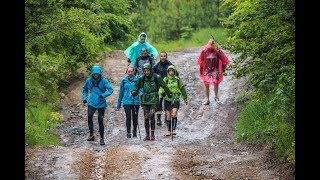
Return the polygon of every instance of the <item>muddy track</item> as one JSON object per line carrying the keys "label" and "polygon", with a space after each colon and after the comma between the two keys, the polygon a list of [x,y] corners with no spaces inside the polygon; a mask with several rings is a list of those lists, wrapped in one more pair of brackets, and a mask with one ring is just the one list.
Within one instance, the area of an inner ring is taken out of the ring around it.
{"label": "muddy track", "polygon": [[[180,52],[168,52],[168,59],[175,64],[186,87],[189,99],[189,105],[181,104],[178,115],[177,136],[173,139],[164,136],[166,129],[164,125],[155,127],[156,141],[141,141],[138,134],[138,138],[126,139],[125,117],[123,108],[119,111],[115,111],[120,81],[124,76],[126,60],[122,51],[116,51],[106,56],[105,61],[100,64],[103,68],[104,74],[111,82],[115,92],[107,98],[108,106],[105,117],[105,146],[100,146],[98,140],[91,142],[86,141],[88,130],[86,116],[86,107],[78,106],[81,99],[81,86],[85,79],[83,77],[76,81],[66,90],[64,99],[62,99],[63,107],[62,111],[65,121],[58,129],[61,146],[26,146],[26,179],[166,179],[271,179],[294,179],[294,165],[276,159],[269,145],[238,143],[233,139],[233,134],[235,122],[235,95],[243,88],[244,79],[232,79],[230,73],[224,79],[220,85],[220,95],[221,105],[213,101],[213,89],[210,93],[211,104],[207,106],[202,105],[204,97],[203,87],[198,75],[197,58],[202,47],[188,49]],[[139,113],[139,125],[141,140],[145,134],[141,107]],[[97,129],[97,113],[94,118],[95,137],[100,138]],[[235,58],[226,51],[227,55],[231,61]]]}

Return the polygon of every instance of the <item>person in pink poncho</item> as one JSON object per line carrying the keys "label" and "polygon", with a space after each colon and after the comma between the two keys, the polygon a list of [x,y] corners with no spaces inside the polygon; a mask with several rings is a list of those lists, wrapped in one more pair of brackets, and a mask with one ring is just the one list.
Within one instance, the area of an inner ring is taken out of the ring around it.
{"label": "person in pink poncho", "polygon": [[210,104],[209,95],[209,85],[213,85],[214,87],[215,101],[219,102],[218,91],[219,85],[223,79],[223,73],[229,63],[229,60],[221,49],[217,48],[214,44],[214,39],[211,38],[202,50],[198,58],[197,62],[200,68],[200,77],[203,82],[205,87],[205,91],[206,99],[204,103],[202,104],[206,105]]}

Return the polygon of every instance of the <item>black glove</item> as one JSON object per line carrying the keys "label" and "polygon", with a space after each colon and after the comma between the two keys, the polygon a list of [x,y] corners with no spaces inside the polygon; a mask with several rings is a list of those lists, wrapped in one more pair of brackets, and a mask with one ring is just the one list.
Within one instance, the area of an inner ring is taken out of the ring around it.
{"label": "black glove", "polygon": [[131,63],[131,61],[128,57],[127,62]]}
{"label": "black glove", "polygon": [[83,100],[83,103],[86,104],[87,102],[87,100]]}
{"label": "black glove", "polygon": [[101,95],[99,95],[99,98],[103,98],[103,96]]}

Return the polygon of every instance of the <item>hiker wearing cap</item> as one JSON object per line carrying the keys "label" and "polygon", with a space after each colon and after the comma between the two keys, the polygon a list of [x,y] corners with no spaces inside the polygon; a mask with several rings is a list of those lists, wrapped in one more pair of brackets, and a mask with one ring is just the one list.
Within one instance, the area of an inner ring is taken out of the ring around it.
{"label": "hiker wearing cap", "polygon": [[[136,97],[131,96],[131,92],[133,89],[138,79],[134,74],[135,72],[133,67],[130,65],[127,69],[127,75],[121,80],[117,106],[116,110],[118,111],[120,108],[122,103],[125,112],[126,118],[126,120],[127,138],[136,137],[137,137],[138,116],[139,109],[140,105],[140,100],[138,96],[134,96]],[[133,125],[132,135],[131,133],[131,125]]]}
{"label": "hiker wearing cap", "polygon": [[[149,140],[155,140],[155,133],[154,135],[155,127],[155,114],[157,105],[159,102],[159,97],[158,92],[160,87],[162,87],[168,96],[172,96],[170,91],[167,86],[159,75],[153,73],[153,69],[149,63],[145,63],[147,64],[144,64],[143,69],[144,75],[140,76],[131,93],[132,96],[136,96],[141,88],[143,88],[143,92],[140,99],[142,108],[144,112],[145,126],[146,135],[144,139],[143,138],[144,141]],[[151,129],[151,134],[150,132]]]}
{"label": "hiker wearing cap", "polygon": [[206,99],[204,103],[202,104],[207,105],[210,103],[209,98],[209,85],[213,85],[214,89],[215,101],[219,102],[218,91],[219,85],[223,79],[223,73],[229,63],[229,60],[221,49],[218,49],[214,44],[214,39],[211,38],[205,46],[203,50],[201,52],[198,58],[197,62],[200,68],[200,77],[205,87],[205,91]]}
{"label": "hiker wearing cap", "polygon": [[167,68],[167,75],[164,79],[164,81],[167,85],[170,91],[172,92],[173,96],[171,97],[164,95],[164,91],[163,87],[159,89],[159,97],[163,97],[164,96],[164,107],[166,116],[167,131],[166,136],[176,135],[177,120],[177,116],[180,105],[180,98],[181,96],[187,106],[188,100],[187,93],[181,78],[179,78],[176,74],[176,70],[175,66],[171,65]]}
{"label": "hiker wearing cap", "polygon": [[153,46],[148,42],[147,41],[148,37],[146,33],[145,32],[141,32],[138,36],[138,40],[135,42],[124,51],[124,53],[128,59],[128,67],[129,65],[133,66],[134,65],[136,60],[140,55],[142,51],[142,48],[146,48],[150,56],[151,56],[155,59],[159,56],[158,52],[154,46]]}
{"label": "hiker wearing cap", "polygon": [[[163,78],[167,76],[167,69],[170,65],[174,65],[167,59],[167,53],[165,51],[161,51],[159,56],[160,58],[159,62],[157,62],[153,68],[154,73],[158,74],[159,75]],[[160,126],[162,125],[161,116],[163,109],[163,98],[162,96],[159,100],[159,103],[157,107],[157,113],[156,111],[157,119],[157,125]],[[179,75],[178,70],[176,73],[177,77]],[[166,118],[165,119],[166,121]]]}
{"label": "hiker wearing cap", "polygon": [[[105,110],[108,104],[105,98],[109,96],[113,93],[113,88],[112,88],[110,83],[109,82],[106,78],[102,77],[102,71],[100,67],[101,66],[93,66],[91,72],[91,77],[87,78],[83,86],[82,87],[82,101],[84,104],[88,103],[87,114],[88,119],[89,133],[90,133],[88,138],[87,141],[94,141],[93,115],[97,110],[98,112],[98,119],[100,138],[100,145],[105,145],[104,138],[104,127],[103,120],[105,112]],[[88,98],[88,92],[90,92],[89,101]]]}

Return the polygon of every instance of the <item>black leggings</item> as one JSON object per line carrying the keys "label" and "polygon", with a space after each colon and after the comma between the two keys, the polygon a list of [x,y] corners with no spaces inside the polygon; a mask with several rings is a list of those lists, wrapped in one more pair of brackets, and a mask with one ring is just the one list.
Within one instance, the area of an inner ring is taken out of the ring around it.
{"label": "black leggings", "polygon": [[136,132],[138,123],[138,117],[139,107],[141,106],[137,105],[123,105],[125,111],[126,117],[126,123],[127,133],[131,133],[131,120],[132,118],[133,126],[133,131]]}
{"label": "black leggings", "polygon": [[103,138],[104,136],[104,130],[103,117],[104,119],[105,109],[107,108],[98,108],[98,109],[88,105],[88,112],[87,110],[88,116],[88,123],[90,134],[91,135],[93,135],[93,116],[97,109],[98,111],[98,119],[99,129],[100,137]]}

